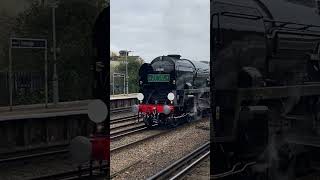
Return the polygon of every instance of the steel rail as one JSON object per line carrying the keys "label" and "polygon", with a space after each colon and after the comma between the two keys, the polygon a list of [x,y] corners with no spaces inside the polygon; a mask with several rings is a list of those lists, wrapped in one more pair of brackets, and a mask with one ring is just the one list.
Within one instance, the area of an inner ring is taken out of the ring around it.
{"label": "steel rail", "polygon": [[110,127],[110,131],[113,131],[118,130],[122,128],[126,128],[132,126],[145,124],[142,122],[132,122],[130,123],[129,123],[117,126],[113,127]]}
{"label": "steel rail", "polygon": [[161,132],[160,132],[153,135],[147,137],[140,140],[134,141],[127,144],[123,145],[113,148],[110,149],[110,152],[113,152],[121,150],[132,146],[137,145],[149,140],[156,138],[161,135],[167,134],[168,133],[172,131],[167,131],[169,130]]}
{"label": "steel rail", "polygon": [[[210,154],[210,142],[208,142],[206,143],[190,153],[182,158],[176,161],[172,164],[157,173],[149,178],[147,179],[150,180],[163,179],[176,178],[182,175],[186,170],[186,168],[189,168],[188,169],[194,166],[195,165],[208,155],[209,152]],[[188,163],[192,162],[189,166],[188,164]],[[189,167],[191,164],[192,165],[193,166]],[[187,164],[188,166],[187,167],[185,167]],[[183,168],[182,170],[180,169]]]}
{"label": "steel rail", "polygon": [[126,106],[128,107],[124,107],[114,108],[110,110],[111,114],[114,113],[122,112],[129,111],[132,109],[132,106]]}
{"label": "steel rail", "polygon": [[64,154],[70,152],[66,149],[64,149],[62,150],[52,151],[48,152],[38,153],[26,155],[19,156],[7,158],[0,159],[0,164],[2,163],[6,163],[11,162],[24,160],[29,159],[42,157],[47,156],[55,155],[60,154]]}
{"label": "steel rail", "polygon": [[193,168],[202,161],[206,158],[209,157],[210,153],[210,151],[207,152],[196,160],[186,167],[179,172],[170,179],[170,180],[174,180],[179,178],[183,176],[185,174],[191,169]]}
{"label": "steel rail", "polygon": [[141,125],[141,126],[134,127],[129,129],[127,129],[120,131],[112,133],[110,133],[110,139],[112,140],[117,139],[122,137],[127,136],[131,134],[133,134],[139,132],[144,131],[148,129],[145,125]]}
{"label": "steel rail", "polygon": [[129,115],[131,116],[119,117],[121,118],[110,119],[110,125],[116,124],[119,123],[133,120],[137,118],[139,116],[135,115]]}

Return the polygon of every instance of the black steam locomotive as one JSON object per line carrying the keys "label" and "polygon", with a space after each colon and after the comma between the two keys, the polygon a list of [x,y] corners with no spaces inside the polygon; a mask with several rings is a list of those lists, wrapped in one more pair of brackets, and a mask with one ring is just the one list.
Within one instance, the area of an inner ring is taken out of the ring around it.
{"label": "black steam locomotive", "polygon": [[315,152],[314,148],[320,146],[320,16],[316,4],[313,8],[285,0],[212,0],[211,5],[211,52],[212,56],[211,63],[211,78],[215,83],[211,85],[214,92],[214,114],[215,119],[213,123],[214,131],[214,150],[211,160],[213,161],[212,178],[219,178],[250,170],[261,177],[275,179],[281,174],[289,174],[294,171],[289,178],[303,174],[310,170],[312,162],[319,157],[310,158],[310,152]]}
{"label": "black steam locomotive", "polygon": [[201,62],[191,61],[187,59],[181,59],[179,55],[169,55],[167,56],[161,56],[156,58],[150,63],[146,63],[142,65],[139,71],[139,84],[140,88],[138,96],[140,103],[133,108],[134,112],[138,113],[143,115],[143,120],[148,127],[152,127],[158,125],[171,126],[176,126],[181,122],[186,120],[189,121],[196,117],[200,117],[202,113],[210,108],[209,101],[209,62]]}

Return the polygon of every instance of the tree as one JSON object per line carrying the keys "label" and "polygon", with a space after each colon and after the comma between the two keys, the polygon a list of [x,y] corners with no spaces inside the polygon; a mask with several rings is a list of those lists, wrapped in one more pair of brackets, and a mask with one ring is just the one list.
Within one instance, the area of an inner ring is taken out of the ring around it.
{"label": "tree", "polygon": [[114,57],[118,56],[118,53],[114,51],[110,51],[111,53],[111,58]]}
{"label": "tree", "polygon": [[[56,27],[57,47],[61,50],[58,54],[57,59],[58,63],[59,85],[60,97],[61,101],[66,101],[70,100],[91,98],[91,89],[92,75],[90,71],[90,64],[93,57],[92,40],[92,30],[95,20],[102,8],[101,4],[103,0],[92,1],[80,0],[62,0],[56,9]],[[16,36],[23,37],[31,37],[48,39],[49,50],[52,46],[52,19],[51,8],[42,6],[35,3],[17,17],[16,24],[14,29]],[[38,71],[43,69],[43,52],[34,51],[30,52],[27,52],[22,51],[15,57],[17,62],[14,69],[18,71]],[[51,82],[52,74],[52,53],[49,52],[49,82]]]}
{"label": "tree", "polygon": [[[129,88],[129,93],[134,93],[138,92],[139,88],[139,73],[139,69],[142,64],[143,64],[143,59],[141,62],[141,59],[137,58],[134,56],[128,56],[128,72],[129,80],[128,78],[129,85],[128,90]],[[122,58],[118,60],[121,61],[123,61],[115,68],[115,72],[120,72],[125,74],[126,68],[126,66],[124,62],[125,58]]]}
{"label": "tree", "polygon": [[10,16],[4,11],[0,11],[0,25],[1,23],[0,30],[0,71],[7,71],[8,67],[8,50],[10,33],[14,25],[15,20],[14,17]]}

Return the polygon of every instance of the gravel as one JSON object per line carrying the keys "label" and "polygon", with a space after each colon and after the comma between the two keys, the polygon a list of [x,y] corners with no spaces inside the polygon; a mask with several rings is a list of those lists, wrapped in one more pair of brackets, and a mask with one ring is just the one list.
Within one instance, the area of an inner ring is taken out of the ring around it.
{"label": "gravel", "polygon": [[[185,125],[168,133],[163,135],[155,138],[151,141],[148,141],[140,144],[139,146],[133,147],[117,152],[111,154],[111,175],[120,171],[113,179],[145,179],[151,176],[161,170],[175,161],[181,158],[191,152],[198,147],[209,141],[210,138],[209,123],[208,119],[200,121]],[[113,141],[110,145],[113,146]]]}

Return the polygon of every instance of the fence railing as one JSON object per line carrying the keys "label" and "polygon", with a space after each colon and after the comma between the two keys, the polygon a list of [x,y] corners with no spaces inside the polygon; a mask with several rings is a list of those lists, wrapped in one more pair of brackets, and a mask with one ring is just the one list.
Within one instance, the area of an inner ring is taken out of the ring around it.
{"label": "fence railing", "polygon": [[[44,73],[40,72],[13,72],[12,76],[13,86],[13,96],[14,104],[19,104],[23,103],[24,99],[29,98],[33,98],[33,101],[37,102],[38,100],[36,99],[41,99],[43,95],[42,96],[44,89]],[[8,105],[9,103],[9,73],[7,72],[0,72],[0,105]]]}

